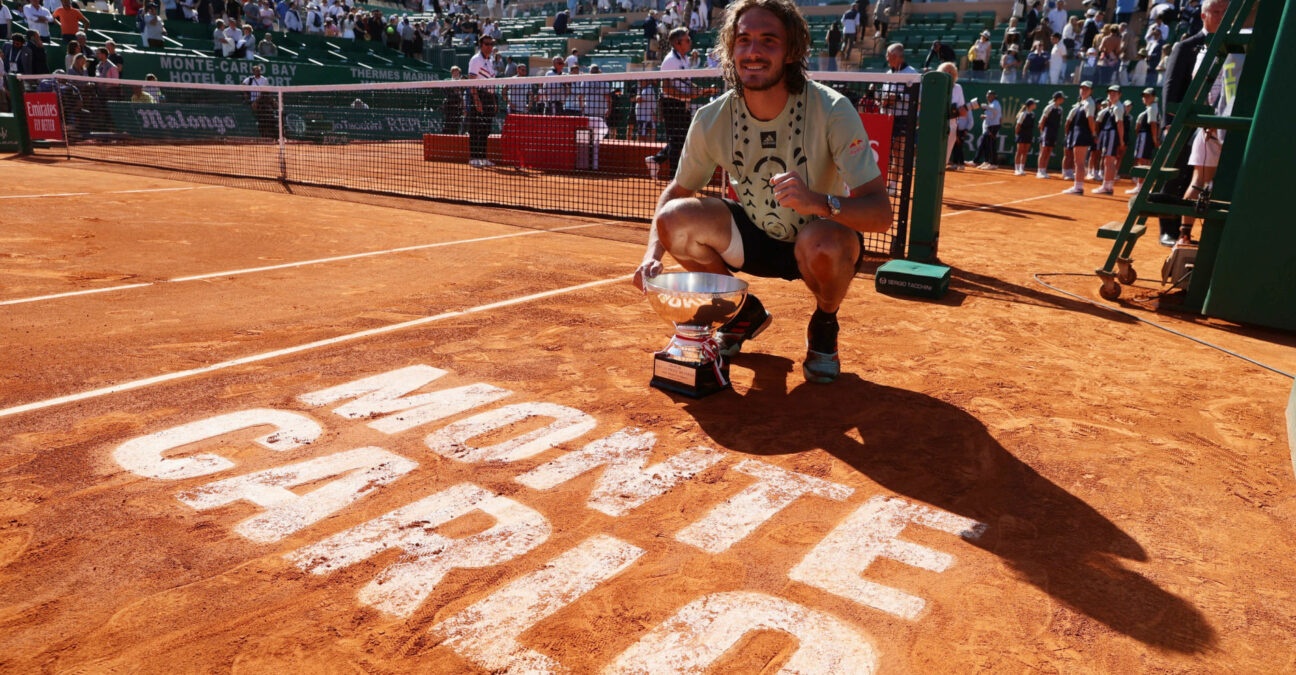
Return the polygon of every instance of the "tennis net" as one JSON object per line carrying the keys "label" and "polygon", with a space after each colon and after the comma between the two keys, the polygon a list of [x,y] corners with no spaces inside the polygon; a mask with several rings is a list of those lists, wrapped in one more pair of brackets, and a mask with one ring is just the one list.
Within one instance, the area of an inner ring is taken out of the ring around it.
{"label": "tennis net", "polygon": [[[644,160],[664,148],[660,72],[304,87],[262,87],[96,79],[62,75],[23,78],[24,98],[57,102],[62,126],[51,142],[37,145],[39,153],[182,172],[191,180],[243,185],[260,181],[395,196],[648,222],[673,167],[662,161],[655,168]],[[885,256],[903,256],[913,178],[919,76],[860,73],[815,73],[812,78],[847,95],[861,112],[887,178],[896,220],[889,232],[866,238],[868,252]],[[686,77],[700,88],[722,88],[717,71],[688,71]],[[727,177],[719,170],[703,193],[715,196],[727,194]],[[695,99],[694,108],[710,99]]]}

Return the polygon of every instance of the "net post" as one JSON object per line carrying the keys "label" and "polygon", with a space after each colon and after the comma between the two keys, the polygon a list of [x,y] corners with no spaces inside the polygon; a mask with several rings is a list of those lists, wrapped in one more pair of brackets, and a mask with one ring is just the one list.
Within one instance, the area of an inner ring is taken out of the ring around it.
{"label": "net post", "polygon": [[24,86],[21,80],[15,75],[9,75],[6,80],[9,85],[11,105],[18,134],[19,148],[19,155],[33,155],[33,146],[29,132],[24,99]]}
{"label": "net post", "polygon": [[937,260],[942,195],[945,175],[946,153],[948,134],[948,112],[950,108],[953,80],[945,73],[934,71],[922,75],[916,158],[915,182],[909,231],[908,260],[933,261]]}
{"label": "net post", "polygon": [[281,182],[287,182],[286,159],[286,143],[284,125],[285,110],[284,101],[284,93],[281,89],[276,92],[277,100],[276,110],[277,124],[277,139],[280,179]]}

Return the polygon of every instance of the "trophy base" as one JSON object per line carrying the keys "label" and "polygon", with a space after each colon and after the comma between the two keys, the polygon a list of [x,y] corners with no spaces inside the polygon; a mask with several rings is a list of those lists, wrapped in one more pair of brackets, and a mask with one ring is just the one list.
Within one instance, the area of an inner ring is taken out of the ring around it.
{"label": "trophy base", "polygon": [[[654,375],[649,385],[662,390],[680,394],[694,398],[701,398],[728,388],[729,384],[721,384],[711,362],[694,363],[675,360],[662,354],[656,354],[654,361]],[[721,369],[726,383],[729,378],[729,363],[721,362]]]}

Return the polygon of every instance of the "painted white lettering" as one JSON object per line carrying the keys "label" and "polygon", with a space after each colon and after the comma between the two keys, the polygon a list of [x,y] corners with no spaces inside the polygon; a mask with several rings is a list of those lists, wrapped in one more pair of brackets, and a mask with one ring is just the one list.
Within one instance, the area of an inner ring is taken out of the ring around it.
{"label": "painted white lettering", "polygon": [[727,592],[706,596],[689,603],[675,615],[651,631],[622,654],[603,672],[611,674],[639,674],[704,672],[749,632],[763,630],[778,630],[793,636],[800,642],[779,673],[867,675],[876,671],[878,655],[868,639],[843,622],[825,613],[808,609],[784,599],[753,592]]}
{"label": "painted white lettering", "polygon": [[[447,458],[470,463],[493,461],[512,462],[536,455],[590,431],[598,423],[590,415],[569,407],[546,403],[531,403],[506,406],[453,423],[426,437],[425,442],[429,449]],[[546,426],[487,447],[468,446],[468,441],[485,433],[499,430],[534,417],[551,417],[554,421]]]}
{"label": "painted white lettering", "polygon": [[[376,447],[365,447],[286,466],[215,482],[178,495],[179,500],[197,510],[207,510],[243,500],[265,508],[263,513],[238,524],[233,531],[258,543],[274,542],[323,519],[378,488],[388,484],[417,467],[417,462]],[[301,496],[289,489],[343,474],[347,475]]]}
{"label": "painted white lettering", "polygon": [[332,412],[349,419],[363,419],[386,413],[398,413],[370,423],[370,427],[387,434],[393,434],[449,417],[467,410],[494,402],[511,394],[506,390],[483,384],[476,384],[414,396],[407,395],[444,376],[446,371],[424,365],[416,365],[357,380],[300,396],[299,400],[309,405],[326,405],[345,399],[357,399],[337,408]]}
{"label": "painted white lettering", "polygon": [[519,483],[538,490],[547,490],[601,466],[606,466],[591,494],[587,506],[614,517],[620,516],[658,496],[720,461],[724,455],[718,451],[702,447],[690,449],[650,467],[646,466],[657,437],[650,432],[635,428],[626,428],[548,463],[542,465],[516,478]]}
{"label": "painted white lettering", "polygon": [[896,538],[911,521],[970,540],[979,539],[986,527],[977,521],[899,499],[878,496],[866,502],[818,544],[789,574],[791,578],[853,601],[905,619],[914,620],[926,606],[923,599],[896,589],[863,579],[862,574],[876,560],[883,557],[933,572],[942,572],[954,562],[954,556]]}
{"label": "painted white lettering", "polygon": [[512,582],[431,629],[446,637],[444,644],[485,669],[499,673],[531,673],[560,672],[566,670],[552,658],[520,644],[517,640],[521,634],[625,569],[644,553],[643,549],[606,535],[596,535],[547,563],[539,570]]}
{"label": "painted white lettering", "polygon": [[[551,532],[550,525],[541,514],[525,505],[467,483],[454,486],[285,556],[300,568],[318,575],[328,574],[393,548],[400,548],[406,555],[402,560],[388,567],[361,590],[358,597],[361,602],[398,617],[408,617],[416,610],[450,570],[458,568],[482,568],[501,564],[526,553],[547,540]],[[436,533],[434,529],[476,510],[495,518],[495,525],[478,533],[455,539]]]}
{"label": "painted white lettering", "polygon": [[714,554],[723,552],[753,532],[801,496],[812,495],[838,501],[846,500],[853,492],[853,488],[787,470],[757,460],[745,460],[735,467],[736,471],[755,477],[758,481],[716,507],[702,519],[688,526],[675,535],[677,540]]}
{"label": "painted white lettering", "polygon": [[144,477],[168,480],[175,480],[213,474],[235,466],[232,461],[214,454],[200,454],[189,457],[166,459],[162,453],[187,445],[244,429],[265,425],[276,427],[278,431],[255,439],[256,443],[271,450],[280,451],[290,450],[315,441],[323,430],[310,418],[298,413],[268,409],[252,409],[218,416],[186,424],[127,441],[117,448],[113,454],[115,461],[126,470]]}

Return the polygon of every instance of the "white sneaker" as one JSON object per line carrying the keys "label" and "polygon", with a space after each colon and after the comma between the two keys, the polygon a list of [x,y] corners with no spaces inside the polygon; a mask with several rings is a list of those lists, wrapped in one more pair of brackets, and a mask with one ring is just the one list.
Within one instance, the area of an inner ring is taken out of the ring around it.
{"label": "white sneaker", "polygon": [[1092,181],[1096,181],[1097,179],[1096,174],[1092,173],[1086,173],[1085,180]]}
{"label": "white sneaker", "polygon": [[468,163],[473,167],[482,167],[481,161],[483,160],[475,159],[470,159]]}
{"label": "white sneaker", "polygon": [[496,165],[492,161],[485,159],[481,159],[483,160],[479,160],[479,166],[484,167],[492,167]]}
{"label": "white sneaker", "polygon": [[1046,172],[1041,171],[1036,173],[1036,178],[1041,179],[1046,179],[1050,178],[1050,175]]}
{"label": "white sneaker", "polygon": [[1129,195],[1135,195],[1140,191],[1140,187],[1136,186],[1131,188],[1124,191],[1124,194]]}
{"label": "white sneaker", "polygon": [[1074,187],[1063,191],[1062,194],[1069,194],[1084,195],[1084,188],[1072,186]]}
{"label": "white sneaker", "polygon": [[647,156],[644,160],[649,172],[650,178],[655,180],[658,179],[659,173],[659,162],[652,156]]}
{"label": "white sneaker", "polygon": [[1105,185],[1090,192],[1093,194],[1105,194],[1109,195],[1114,194],[1113,188]]}
{"label": "white sneaker", "polygon": [[1075,178],[1074,172],[1063,172],[1062,177],[1065,180],[1074,180]]}
{"label": "white sneaker", "polygon": [[1021,176],[1025,175],[1026,172],[1023,170],[1015,170],[1014,173],[1015,176]]}

